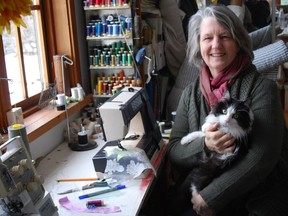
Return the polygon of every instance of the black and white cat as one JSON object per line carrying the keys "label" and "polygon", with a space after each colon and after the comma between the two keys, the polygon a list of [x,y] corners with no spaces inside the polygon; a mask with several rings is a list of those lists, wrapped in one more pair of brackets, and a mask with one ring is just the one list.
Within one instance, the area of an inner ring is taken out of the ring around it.
{"label": "black and white cat", "polygon": [[254,119],[253,113],[250,107],[251,101],[249,98],[244,101],[241,101],[231,98],[228,90],[223,97],[214,107],[206,118],[205,122],[202,126],[202,131],[198,131],[192,132],[182,138],[181,144],[184,145],[189,143],[197,138],[205,136],[205,131],[207,127],[215,123],[219,124],[219,130],[231,135],[236,139],[236,147],[234,153],[228,153],[220,154],[216,152],[212,152],[204,155],[199,162],[199,166],[193,169],[186,180],[187,180],[191,183],[191,191],[200,191],[210,183],[215,177],[219,175],[224,168],[240,155],[240,153],[247,149],[247,136],[251,130]]}

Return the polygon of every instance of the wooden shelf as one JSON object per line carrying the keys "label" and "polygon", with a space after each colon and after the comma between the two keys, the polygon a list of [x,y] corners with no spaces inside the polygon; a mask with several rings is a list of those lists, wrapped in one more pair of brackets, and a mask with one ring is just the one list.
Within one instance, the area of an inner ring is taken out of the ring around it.
{"label": "wooden shelf", "polygon": [[[55,108],[51,109],[42,109],[39,111],[35,113],[24,119],[24,124],[25,124],[29,142],[33,141],[61,122],[66,119],[66,111],[58,111],[55,106]],[[85,96],[84,100],[77,102],[70,103],[67,108],[68,110],[68,115],[72,115],[80,110],[89,104],[93,102],[92,94]]]}
{"label": "wooden shelf", "polygon": [[86,11],[101,10],[108,10],[123,9],[130,9],[130,5],[128,4],[121,6],[85,6],[84,9]]}
{"label": "wooden shelf", "polygon": [[96,66],[90,65],[90,70],[95,69],[95,70],[100,69],[108,69],[106,70],[110,69],[108,70],[113,69],[133,69],[133,66]]}
{"label": "wooden shelf", "polygon": [[132,39],[132,36],[130,35],[125,35],[111,36],[113,35],[109,36],[87,36],[86,39],[88,41],[109,40],[125,39]]}

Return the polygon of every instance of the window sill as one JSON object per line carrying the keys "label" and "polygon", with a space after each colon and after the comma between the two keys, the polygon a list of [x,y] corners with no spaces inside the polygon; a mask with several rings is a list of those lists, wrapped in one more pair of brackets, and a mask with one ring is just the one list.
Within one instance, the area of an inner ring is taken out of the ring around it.
{"label": "window sill", "polygon": [[[24,124],[25,124],[29,142],[32,142],[39,137],[55,126],[61,122],[66,119],[66,111],[59,111],[55,108],[53,109],[42,109],[39,111],[29,116],[24,119]],[[87,95],[82,101],[78,102],[70,103],[68,106],[68,116],[72,115],[80,110],[89,104],[92,103],[93,99],[92,95]]]}

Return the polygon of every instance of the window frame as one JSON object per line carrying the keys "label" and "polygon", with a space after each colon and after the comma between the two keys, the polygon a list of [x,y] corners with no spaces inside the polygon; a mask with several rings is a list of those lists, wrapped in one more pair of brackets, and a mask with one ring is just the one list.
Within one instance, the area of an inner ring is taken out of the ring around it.
{"label": "window frame", "polygon": [[[46,58],[45,58],[47,73],[49,83],[54,83],[55,79],[55,76],[53,64],[53,55],[66,54],[73,62],[73,67],[69,67],[70,80],[69,81],[71,86],[75,86],[79,83],[81,83],[80,64],[78,56],[79,54],[76,24],[75,9],[74,1],[66,0],[37,0],[38,5],[34,5],[30,8],[34,9],[41,10],[41,23],[44,30],[39,34],[42,34],[43,41],[40,42],[44,44]],[[7,128],[8,126],[6,114],[12,108],[9,95],[8,83],[1,81],[0,90],[0,118],[4,120],[0,120],[0,129]],[[38,94],[18,103],[17,102],[17,107],[22,107],[24,118],[38,111],[39,111],[38,104],[40,98],[40,94]],[[6,72],[5,58],[4,54],[2,36],[0,36],[0,77],[7,77]],[[62,37],[63,33],[63,29],[66,30],[66,38]]]}

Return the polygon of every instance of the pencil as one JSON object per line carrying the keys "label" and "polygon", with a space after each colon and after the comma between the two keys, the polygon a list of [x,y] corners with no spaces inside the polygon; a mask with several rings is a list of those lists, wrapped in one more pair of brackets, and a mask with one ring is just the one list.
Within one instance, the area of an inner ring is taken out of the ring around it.
{"label": "pencil", "polygon": [[93,177],[89,178],[68,178],[58,179],[57,182],[62,182],[77,181],[92,181],[99,180],[99,178]]}

